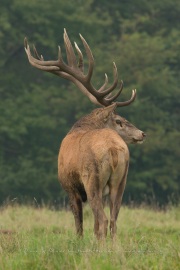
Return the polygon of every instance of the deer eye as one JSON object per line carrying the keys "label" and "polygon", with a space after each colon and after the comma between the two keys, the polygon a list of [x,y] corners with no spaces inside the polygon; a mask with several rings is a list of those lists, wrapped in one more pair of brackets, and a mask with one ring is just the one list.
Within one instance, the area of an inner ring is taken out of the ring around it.
{"label": "deer eye", "polygon": [[115,121],[117,122],[116,123],[120,125],[122,128],[122,123],[119,119]]}

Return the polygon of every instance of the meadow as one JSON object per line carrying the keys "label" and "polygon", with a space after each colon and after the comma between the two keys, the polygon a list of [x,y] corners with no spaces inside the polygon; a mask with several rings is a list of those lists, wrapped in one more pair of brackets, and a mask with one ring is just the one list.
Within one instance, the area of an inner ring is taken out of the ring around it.
{"label": "meadow", "polygon": [[107,239],[102,241],[97,241],[93,234],[93,217],[91,211],[87,205],[84,208],[84,239],[78,239],[75,235],[75,230],[73,217],[70,211],[64,209],[59,211],[53,209],[49,207],[40,207],[13,205],[7,205],[0,208],[0,270],[19,270],[23,269],[28,270],[44,269],[49,270],[60,269],[67,270],[65,269],[106,270],[127,269],[159,270],[180,269],[180,207],[169,207],[165,210],[161,210],[144,207],[128,207],[124,206],[121,208],[117,224],[118,230],[116,239],[112,241],[108,235]]}

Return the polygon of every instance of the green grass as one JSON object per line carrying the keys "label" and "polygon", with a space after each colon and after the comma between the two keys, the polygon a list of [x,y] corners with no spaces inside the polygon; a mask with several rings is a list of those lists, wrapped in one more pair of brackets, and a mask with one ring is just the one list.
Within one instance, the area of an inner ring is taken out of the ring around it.
{"label": "green grass", "polygon": [[106,240],[97,242],[93,234],[93,217],[90,209],[86,206],[84,210],[84,239],[77,239],[75,235],[74,221],[71,212],[63,210],[61,211],[54,211],[45,207],[36,209],[32,207],[22,206],[8,206],[0,209],[0,229],[11,230],[10,234],[0,233],[0,269],[4,270],[15,269],[19,270],[23,269],[28,270],[45,269],[49,270],[60,269],[66,270],[67,269],[103,270],[116,269],[136,269],[179,270],[180,268],[180,208],[171,208],[166,211],[160,211],[144,208],[132,208],[122,207],[118,219],[118,231],[116,239],[112,241],[109,236]]}

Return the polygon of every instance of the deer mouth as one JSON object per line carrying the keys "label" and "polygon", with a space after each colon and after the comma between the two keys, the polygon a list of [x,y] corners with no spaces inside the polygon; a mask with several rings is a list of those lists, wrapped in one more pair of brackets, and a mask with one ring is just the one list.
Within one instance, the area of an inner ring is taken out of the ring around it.
{"label": "deer mouth", "polygon": [[133,137],[133,143],[136,144],[142,144],[144,140],[145,139],[134,139]]}

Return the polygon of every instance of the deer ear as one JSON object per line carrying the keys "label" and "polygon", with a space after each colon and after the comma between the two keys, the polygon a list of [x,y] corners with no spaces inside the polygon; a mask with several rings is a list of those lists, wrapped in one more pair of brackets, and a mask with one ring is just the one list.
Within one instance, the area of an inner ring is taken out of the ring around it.
{"label": "deer ear", "polygon": [[115,104],[114,102],[113,104],[104,108],[103,109],[100,113],[99,116],[104,122],[106,122],[111,114],[115,109],[117,106],[116,102]]}

